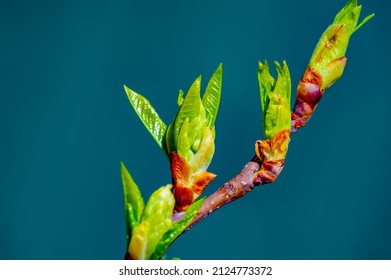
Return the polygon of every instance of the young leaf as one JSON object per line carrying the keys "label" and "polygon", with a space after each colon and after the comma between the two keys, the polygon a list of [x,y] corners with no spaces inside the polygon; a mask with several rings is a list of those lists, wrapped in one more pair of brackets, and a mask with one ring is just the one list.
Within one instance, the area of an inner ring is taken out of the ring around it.
{"label": "young leaf", "polygon": [[141,223],[137,225],[133,232],[128,249],[129,254],[131,255],[133,259],[149,259],[151,255],[154,251],[158,243],[171,226],[172,224],[171,218],[175,202],[174,197],[171,191],[172,185],[168,185],[158,189],[152,194],[144,208],[141,218]]}
{"label": "young leaf", "polygon": [[162,219],[171,219],[173,209],[175,203],[173,195],[171,191],[172,185],[167,185],[158,189],[150,196],[142,214],[141,218],[142,222],[147,220],[151,222],[155,220]]}
{"label": "young leaf", "polygon": [[259,62],[258,78],[259,80],[261,102],[263,113],[263,121],[264,135],[266,139],[271,139],[276,132],[286,129],[290,130],[291,116],[290,105],[291,87],[290,74],[286,62],[283,62],[283,67],[276,61],[275,63],[278,74],[277,81],[269,74],[269,68],[267,62],[263,63]]}
{"label": "young leaf", "polygon": [[148,222],[144,222],[136,226],[132,233],[132,236],[128,247],[128,251],[132,258],[132,259],[139,260],[144,260],[148,258],[146,255],[147,248],[148,244],[148,240],[147,236],[149,235],[149,224]]}
{"label": "young leaf", "polygon": [[214,124],[217,116],[220,100],[222,85],[222,64],[220,64],[212,76],[208,84],[202,99],[202,102],[206,112],[206,115],[209,120],[209,125],[211,128]]}
{"label": "young leaf", "polygon": [[144,201],[142,196],[138,188],[130,174],[127,170],[124,164],[121,161],[121,170],[123,186],[125,205],[126,228],[127,240],[128,244],[131,237],[131,233],[134,228],[140,223],[141,217],[144,207]]}
{"label": "young leaf", "polygon": [[[176,143],[174,139],[173,132],[173,123],[172,123],[168,126],[166,134],[166,141],[165,139],[166,145],[166,149],[168,156],[172,151],[176,151]],[[175,121],[175,118],[174,119]]]}
{"label": "young leaf", "polygon": [[278,74],[277,80],[273,91],[280,95],[282,97],[286,99],[287,99],[288,103],[290,103],[291,93],[291,84],[290,75],[288,67],[285,60],[284,62],[283,60],[283,67],[276,61],[275,60],[276,67]]}
{"label": "young leaf", "polygon": [[190,149],[191,144],[190,140],[188,136],[189,123],[189,119],[187,118],[186,118],[180,130],[178,138],[177,149],[178,154],[179,154],[184,157],[187,161],[193,156],[193,154]]}
{"label": "young leaf", "polygon": [[137,114],[142,122],[154,139],[161,149],[167,154],[165,142],[165,136],[167,129],[167,125],[162,121],[153,107],[147,99],[141,95],[124,86],[126,93],[131,104]]}
{"label": "young leaf", "polygon": [[279,63],[275,62],[278,74],[275,86],[272,92],[268,94],[268,104],[264,120],[264,135],[266,139],[272,139],[273,135],[282,130],[290,130],[291,122],[290,98],[291,94],[291,87],[290,74],[287,65],[284,60],[283,67],[281,67]]}
{"label": "young leaf", "polygon": [[356,0],[349,0],[345,6],[339,11],[331,25],[329,25],[322,35],[311,57],[309,64],[311,67],[322,73],[322,69],[328,65],[332,61],[339,58],[344,57],[348,46],[351,35],[361,27],[375,15],[373,14],[367,16],[360,24],[359,20],[362,6],[358,5]]}
{"label": "young leaf", "polygon": [[213,127],[212,129],[207,127],[208,128],[205,128],[201,143],[199,149],[191,159],[189,162],[191,170],[191,174],[195,174],[200,173],[207,170],[208,167],[213,157],[215,148],[214,144],[215,132]]}
{"label": "young leaf", "polygon": [[179,90],[178,96],[177,99],[177,104],[179,108],[182,104],[184,100],[184,94],[183,90]]}
{"label": "young leaf", "polygon": [[267,61],[263,64],[259,60],[258,65],[258,79],[260,91],[260,96],[262,111],[263,116],[263,120],[265,119],[266,111],[269,103],[269,99],[268,96],[273,90],[275,83],[275,79],[270,75],[269,68]]}
{"label": "young leaf", "polygon": [[198,116],[198,117],[193,119],[189,125],[189,131],[188,135],[190,143],[192,143],[191,147],[192,153],[196,153],[199,148],[199,146],[201,142],[204,131],[208,125],[208,120],[205,116],[205,109],[202,105]]}
{"label": "young leaf", "polygon": [[190,122],[195,118],[199,116],[202,104],[200,96],[200,90],[201,76],[199,76],[193,83],[190,88],[180,108],[173,124],[172,132],[173,134],[174,143],[178,143],[178,138],[181,127],[186,118],[188,118]]}
{"label": "young leaf", "polygon": [[172,223],[171,219],[173,210],[174,209],[175,201],[172,191],[171,192],[172,185],[168,185],[158,189],[152,194],[147,203],[144,209],[141,220],[149,223],[148,244],[146,248],[146,257],[148,258],[154,251],[156,246],[160,240],[170,227]]}
{"label": "young leaf", "polygon": [[152,260],[157,260],[162,259],[163,255],[164,255],[168,248],[177,237],[184,231],[194,218],[206,198],[202,198],[191,205],[186,211],[183,219],[177,222],[173,223],[171,227],[164,235],[160,241],[157,245],[155,250],[150,258]]}

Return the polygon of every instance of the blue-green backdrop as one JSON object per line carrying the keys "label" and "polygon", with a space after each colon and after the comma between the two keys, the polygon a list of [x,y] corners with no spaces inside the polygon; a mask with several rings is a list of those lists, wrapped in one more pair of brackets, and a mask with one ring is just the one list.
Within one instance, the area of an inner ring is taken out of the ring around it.
{"label": "blue-green backdrop", "polygon": [[[168,163],[131,108],[123,91],[123,84],[148,97],[164,120],[170,123],[176,111],[176,97],[179,89],[186,90],[199,74],[203,74],[203,86],[221,61],[224,68],[223,94],[217,124],[216,152],[210,170],[219,175],[205,192],[209,194],[238,172],[254,152],[254,141],[262,138],[261,117],[257,79],[257,60],[287,60],[295,88],[319,37],[346,1],[281,0],[199,1],[34,1],[0,0],[0,259],[122,259],[125,249],[125,236],[122,189],[119,168],[120,161],[124,161],[146,197],[156,188],[170,182]],[[238,201],[224,207],[197,225],[176,241],[167,256],[188,259],[391,259],[391,243],[390,124],[391,119],[390,66],[390,2],[364,0],[363,16],[375,11],[376,16],[353,36],[347,53],[348,63],[343,76],[326,94],[309,125],[293,137],[283,173],[274,184],[257,189]]]}

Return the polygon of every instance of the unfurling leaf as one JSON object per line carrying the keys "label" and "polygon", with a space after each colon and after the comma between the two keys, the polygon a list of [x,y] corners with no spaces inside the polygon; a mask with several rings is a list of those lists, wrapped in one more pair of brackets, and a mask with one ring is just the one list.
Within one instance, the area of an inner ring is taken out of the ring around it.
{"label": "unfurling leaf", "polygon": [[144,201],[138,187],[122,162],[121,163],[121,170],[123,186],[125,205],[126,230],[127,244],[129,244],[130,238],[133,230],[140,222],[142,213],[144,209]]}
{"label": "unfurling leaf", "polygon": [[[357,0],[349,0],[336,16],[333,22],[322,35],[313,53],[308,66],[319,72],[324,82],[320,88],[322,91],[332,85],[335,81],[339,79],[343,72],[345,66],[346,60],[344,59],[346,51],[351,35],[361,27],[375,15],[373,14],[368,16],[360,23],[358,23],[362,6],[357,5]],[[328,76],[332,74],[332,78]]]}
{"label": "unfurling leaf", "polygon": [[212,159],[214,154],[215,145],[214,144],[215,133],[214,128],[212,129],[208,127],[204,129],[199,148],[192,158],[191,158],[189,162],[190,166],[190,173],[199,173],[207,170]]}
{"label": "unfurling leaf", "polygon": [[[185,97],[183,96],[183,92],[179,90],[178,101],[179,109],[172,123],[167,129],[166,138],[167,152],[177,152],[184,158],[189,161],[199,149],[205,129],[208,127],[213,129],[216,118],[220,101],[222,81],[222,66],[221,63],[212,76],[207,86],[204,94],[202,98],[200,93],[201,87],[201,75],[192,84]],[[188,148],[190,144],[190,149]]]}
{"label": "unfurling leaf", "polygon": [[133,260],[144,260],[148,259],[148,256],[146,255],[148,243],[149,228],[149,224],[148,222],[144,222],[140,224],[133,230],[130,242],[128,248],[128,252]]}
{"label": "unfurling leaf", "polygon": [[265,119],[265,117],[267,109],[269,103],[269,99],[268,97],[269,95],[273,90],[275,84],[275,80],[270,74],[269,67],[267,61],[263,64],[259,60],[258,65],[258,78],[260,90],[260,95],[261,105],[262,109],[263,119]]}
{"label": "unfurling leaf", "polygon": [[278,62],[275,62],[278,74],[277,81],[269,74],[269,68],[267,62],[263,65],[260,61],[258,75],[260,90],[260,96],[263,113],[263,123],[264,135],[266,139],[271,139],[273,135],[282,130],[289,130],[291,125],[290,99],[291,93],[291,83],[289,70],[285,61],[284,60],[282,68]]}
{"label": "unfurling leaf", "polygon": [[214,126],[217,115],[220,101],[222,85],[222,64],[220,64],[212,76],[208,84],[202,99],[202,102],[205,108],[206,114],[209,121],[209,128]]}
{"label": "unfurling leaf", "polygon": [[189,120],[187,117],[183,123],[178,136],[177,149],[178,154],[182,155],[186,160],[190,159],[193,155],[193,153],[190,148],[192,144],[190,137],[188,137],[189,132]]}
{"label": "unfurling leaf", "polygon": [[171,191],[172,185],[168,185],[158,189],[152,194],[144,208],[144,210],[141,216],[141,222],[137,225],[133,231],[129,245],[128,252],[133,259],[149,259],[161,239],[170,228],[172,224],[171,218],[175,202],[173,195]]}
{"label": "unfurling leaf", "polygon": [[171,220],[172,213],[174,205],[174,199],[171,191],[172,185],[167,185],[160,188],[153,193],[148,200],[147,204],[146,204],[143,212],[141,218],[142,222],[147,220],[153,222],[154,220],[165,219]]}
{"label": "unfurling leaf", "polygon": [[[215,174],[206,171],[212,159],[214,152],[214,130],[207,127],[204,132],[198,151],[193,155],[189,161],[179,153],[173,152],[170,153],[170,164],[173,183],[174,186],[173,191],[176,202],[175,209],[178,211],[182,211],[186,209],[200,196],[202,192],[216,176]],[[185,122],[182,128],[187,127]]]}
{"label": "unfurling leaf", "polygon": [[173,186],[173,191],[176,202],[175,209],[178,211],[184,211],[199,197],[203,189],[214,179],[216,175],[206,171],[212,159],[214,152],[214,142],[215,134],[214,125],[216,118],[220,101],[222,77],[222,65],[219,65],[209,82],[202,99],[200,94],[201,86],[201,75],[192,84],[185,97],[183,97],[183,92],[179,91],[178,100],[179,109],[173,121],[167,129],[166,138],[167,151],[169,154],[171,169]]}
{"label": "unfurling leaf", "polygon": [[300,81],[297,89],[296,100],[292,114],[292,134],[307,124],[313,114],[318,104],[323,96],[325,90],[335,83],[342,75],[346,64],[346,59],[345,55],[351,35],[375,15],[374,14],[368,15],[360,24],[359,21],[361,6],[357,6],[357,0],[349,0],[336,16],[332,24],[329,25],[319,40],[311,57],[308,65]]}
{"label": "unfurling leaf", "polygon": [[261,160],[261,164],[260,169],[254,174],[253,185],[261,185],[273,182],[278,176],[283,168],[290,138],[291,116],[290,106],[291,88],[290,74],[285,60],[282,67],[278,62],[275,62],[278,75],[276,80],[270,75],[267,61],[263,65],[260,61],[258,75],[260,90],[260,96],[263,113],[263,124],[265,140],[257,141],[255,147],[257,157]]}
{"label": "unfurling leaf", "polygon": [[177,104],[179,108],[183,103],[184,99],[184,94],[183,90],[179,90],[178,96],[177,99]]}
{"label": "unfurling leaf", "polygon": [[[169,140],[167,142],[171,144],[170,146],[178,147],[178,139],[181,127],[187,118],[190,123],[202,113],[202,104],[200,96],[200,90],[201,76],[199,76],[193,83],[190,88],[172,124],[171,125],[172,127],[170,131],[170,135],[167,136]],[[169,149],[168,152],[172,152]]]}
{"label": "unfurling leaf", "polygon": [[166,148],[165,140],[165,136],[167,129],[166,124],[162,121],[153,107],[147,99],[141,95],[124,86],[125,91],[132,106],[135,111],[144,125],[152,136],[161,149],[168,155]]}

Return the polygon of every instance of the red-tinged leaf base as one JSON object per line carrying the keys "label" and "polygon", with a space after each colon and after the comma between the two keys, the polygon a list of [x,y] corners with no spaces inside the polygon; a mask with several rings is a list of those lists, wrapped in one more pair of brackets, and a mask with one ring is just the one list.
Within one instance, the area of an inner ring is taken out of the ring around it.
{"label": "red-tinged leaf base", "polygon": [[283,130],[278,132],[274,135],[272,139],[264,140],[256,142],[256,153],[258,157],[262,162],[261,166],[258,172],[254,173],[254,185],[261,185],[274,182],[281,172],[284,166],[284,162],[287,151],[290,138],[290,130]]}
{"label": "red-tinged leaf base", "polygon": [[202,192],[206,187],[216,176],[216,175],[207,171],[204,171],[199,174],[195,175],[190,173],[190,165],[185,159],[175,152],[170,152],[170,163],[172,179],[173,187],[173,192],[175,200],[175,210],[179,212],[185,210],[199,197]]}
{"label": "red-tinged leaf base", "polygon": [[297,95],[296,102],[294,108],[292,112],[292,132],[295,132],[306,124],[311,117],[317,105],[321,99],[323,95],[324,90],[320,90],[323,82],[322,78],[320,74],[317,70],[312,68],[308,66],[299,83],[297,90]]}
{"label": "red-tinged leaf base", "polygon": [[198,197],[206,187],[207,186],[215,179],[217,175],[207,171],[205,171],[197,175],[193,181],[192,188],[194,192],[197,196]]}

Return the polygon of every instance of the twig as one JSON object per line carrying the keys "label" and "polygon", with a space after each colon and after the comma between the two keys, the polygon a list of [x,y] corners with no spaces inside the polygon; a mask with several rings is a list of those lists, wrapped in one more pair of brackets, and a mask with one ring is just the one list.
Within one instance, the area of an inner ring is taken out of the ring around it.
{"label": "twig", "polygon": [[[184,232],[188,230],[197,223],[224,205],[230,203],[250,192],[256,186],[271,183],[278,177],[283,167],[283,162],[282,166],[278,166],[278,171],[273,181],[254,181],[254,174],[258,172],[261,169],[262,163],[259,158],[255,155],[234,178],[227,182],[215,192],[208,197],[203,204],[195,217],[188,227]],[[177,221],[182,219],[184,215],[184,212],[178,212],[173,214],[172,220]],[[291,131],[291,135],[298,131],[295,129]]]}
{"label": "twig", "polygon": [[[235,200],[243,196],[252,190],[255,186],[253,182],[254,175],[260,168],[260,164],[259,159],[255,156],[252,160],[248,162],[241,172],[232,179],[224,184],[223,186],[207,198],[201,207],[196,216],[186,230],[187,230],[205,217],[218,209],[222,206]],[[173,221],[177,221],[183,219],[184,212],[173,213]]]}

